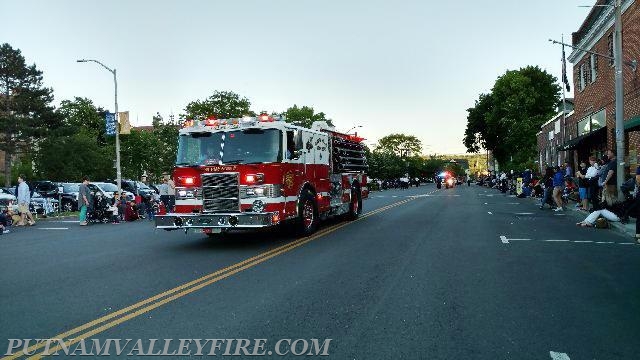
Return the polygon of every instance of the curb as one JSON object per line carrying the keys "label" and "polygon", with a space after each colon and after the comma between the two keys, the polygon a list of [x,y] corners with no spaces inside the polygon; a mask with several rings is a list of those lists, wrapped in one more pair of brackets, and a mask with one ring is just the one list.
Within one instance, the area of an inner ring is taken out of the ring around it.
{"label": "curb", "polygon": [[[635,238],[635,230],[628,229],[626,225],[619,222],[613,222],[609,221],[610,226],[609,230],[612,230],[621,234],[630,236]],[[575,202],[569,204],[565,209],[564,213],[569,214],[576,218],[583,219],[589,214],[586,212],[582,212],[574,208]],[[535,197],[534,204],[539,205],[540,199]]]}

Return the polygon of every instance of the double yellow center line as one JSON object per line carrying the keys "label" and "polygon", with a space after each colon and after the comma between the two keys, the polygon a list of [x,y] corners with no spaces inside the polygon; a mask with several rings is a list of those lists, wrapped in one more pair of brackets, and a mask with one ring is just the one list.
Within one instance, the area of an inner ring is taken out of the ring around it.
{"label": "double yellow center line", "polygon": [[[55,336],[51,339],[65,339],[75,336],[64,343],[68,347],[82,340],[103,332],[111,328],[175,300],[242,271],[255,266],[268,260],[333,232],[354,222],[352,221],[331,226],[315,234],[278,247],[219,270],[141,301]],[[418,198],[417,196],[409,198],[377,209],[360,216],[356,221],[361,220],[392,208],[405,204]],[[28,359],[39,359],[62,349],[59,344],[50,348],[47,355],[43,352],[33,355]],[[46,343],[42,342],[33,345],[26,350],[27,354],[31,354],[35,351],[44,348]],[[0,360],[15,359],[26,355],[24,350],[2,358]]]}

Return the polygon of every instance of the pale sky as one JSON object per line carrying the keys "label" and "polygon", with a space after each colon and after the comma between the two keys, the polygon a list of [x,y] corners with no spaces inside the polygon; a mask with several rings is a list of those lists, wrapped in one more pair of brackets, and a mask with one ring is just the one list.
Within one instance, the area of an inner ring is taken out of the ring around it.
{"label": "pale sky", "polygon": [[251,99],[253,110],[282,111],[294,104],[311,106],[331,117],[340,131],[362,124],[359,133],[373,143],[386,134],[397,132],[415,135],[425,144],[424,153],[464,153],[462,141],[466,122],[466,109],[472,106],[480,93],[489,91],[497,77],[509,69],[537,64],[559,78],[561,70],[561,48],[548,42],[549,38],[570,40],[571,33],[578,29],[590,9],[577,6],[595,4],[594,0],[464,0],[368,1],[326,0],[131,1],[119,0],[100,1],[0,0],[1,27],[0,40],[20,49],[29,63],[35,63],[44,73],[45,85],[53,88],[56,102],[76,96],[88,97],[101,106],[113,111],[113,81],[110,73],[93,63],[75,63],[78,58],[97,59],[118,71],[119,111],[129,111],[134,125],[148,125],[156,111],[166,117],[171,113],[178,115],[189,101],[207,98],[214,90],[231,90]]}

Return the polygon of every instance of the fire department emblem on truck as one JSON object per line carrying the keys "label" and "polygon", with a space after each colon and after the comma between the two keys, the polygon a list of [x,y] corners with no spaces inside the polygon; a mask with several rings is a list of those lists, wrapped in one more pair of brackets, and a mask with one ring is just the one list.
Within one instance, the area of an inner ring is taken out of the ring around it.
{"label": "fire department emblem on truck", "polygon": [[286,189],[290,189],[293,187],[294,179],[293,175],[291,172],[287,172],[284,174],[283,181],[284,186]]}

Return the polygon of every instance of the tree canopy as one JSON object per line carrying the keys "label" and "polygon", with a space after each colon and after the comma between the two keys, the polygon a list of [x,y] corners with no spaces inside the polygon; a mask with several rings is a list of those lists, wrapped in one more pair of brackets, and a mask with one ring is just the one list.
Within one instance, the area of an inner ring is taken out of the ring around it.
{"label": "tree canopy", "polygon": [[299,126],[303,127],[310,128],[314,121],[326,121],[332,126],[331,120],[326,118],[326,114],[322,112],[315,112],[314,108],[309,106],[305,106],[299,107],[296,105],[291,106],[284,113],[287,122]]}
{"label": "tree canopy", "polygon": [[463,142],[469,152],[477,152],[482,148],[488,149],[504,168],[525,168],[536,158],[536,135],[542,124],[554,115],[559,99],[560,88],[555,77],[536,66],[528,66],[517,70],[508,71],[497,79],[489,94],[481,94],[473,107],[467,110],[467,126]]}
{"label": "tree canopy", "polygon": [[190,119],[203,119],[212,116],[219,118],[236,118],[248,115],[256,116],[250,109],[251,104],[248,98],[239,95],[231,91],[213,91],[215,92],[204,100],[196,100],[188,103],[184,109],[185,113],[181,114],[181,118]]}
{"label": "tree canopy", "polygon": [[5,186],[11,186],[11,168],[13,155],[19,154],[32,147],[33,139],[44,136],[48,130],[60,125],[51,105],[53,99],[52,90],[43,86],[42,72],[38,70],[35,64],[27,65],[24,57],[19,49],[13,49],[9,44],[5,43],[0,46],[0,150],[5,152],[4,172],[7,176],[5,178]]}
{"label": "tree canopy", "polygon": [[418,138],[412,135],[398,134],[390,134],[380,139],[374,151],[379,152],[393,153],[399,156],[406,156],[410,155],[415,156],[420,155],[422,151],[422,143]]}

